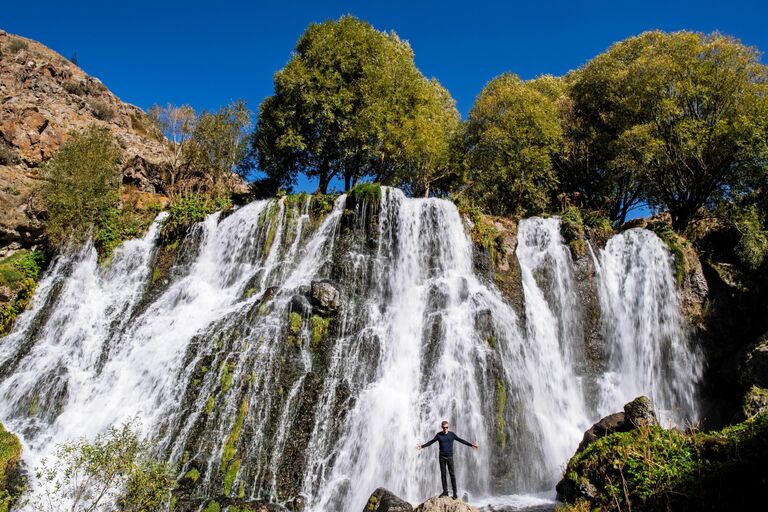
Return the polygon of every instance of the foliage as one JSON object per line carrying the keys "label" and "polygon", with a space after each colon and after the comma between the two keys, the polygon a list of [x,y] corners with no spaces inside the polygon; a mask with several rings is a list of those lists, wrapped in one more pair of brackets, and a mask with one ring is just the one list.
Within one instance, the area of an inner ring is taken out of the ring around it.
{"label": "foliage", "polygon": [[45,254],[41,251],[21,250],[0,261],[0,286],[5,286],[17,291],[15,298],[8,303],[2,305],[0,309],[0,336],[10,331],[18,315],[25,309],[32,297],[38,281],[39,274],[47,259]]}
{"label": "foliage", "polygon": [[571,151],[564,159],[565,185],[589,196],[594,208],[608,207],[613,219],[621,222],[628,209],[642,197],[654,206],[669,209],[675,230],[682,232],[702,208],[712,208],[718,200],[737,190],[766,157],[766,138],[764,114],[766,67],[760,64],[757,51],[732,38],[715,33],[708,35],[683,31],[672,33],[653,31],[618,43],[591,61],[571,77],[570,94],[573,108],[567,130],[574,143]]}
{"label": "foliage", "polygon": [[11,479],[12,475],[17,471],[21,456],[22,447],[18,438],[10,432],[6,431],[2,424],[0,424],[0,510],[7,511],[11,504],[16,493],[12,486]]}
{"label": "foliage", "polygon": [[164,106],[154,105],[148,110],[148,114],[157,129],[168,138],[167,144],[163,144],[169,162],[165,170],[164,183],[169,197],[174,197],[181,192],[185,184],[192,176],[190,169],[185,163],[187,152],[197,121],[197,115],[193,108],[188,105],[175,106],[169,103]]}
{"label": "foliage", "polygon": [[566,480],[583,488],[591,485],[597,487],[591,505],[606,510],[631,510],[641,511],[678,509],[683,510],[706,508],[714,510],[727,508],[735,503],[754,498],[741,494],[750,489],[756,489],[765,484],[764,460],[768,452],[768,414],[761,414],[742,423],[716,432],[683,433],[677,430],[665,430],[660,427],[642,428],[624,433],[615,433],[598,440],[570,460],[565,471]]}
{"label": "foliage", "polygon": [[378,183],[358,183],[349,193],[347,197],[347,203],[348,207],[353,208],[357,205],[361,205],[365,204],[374,209],[378,209],[381,199],[381,185]]}
{"label": "foliage", "polygon": [[512,74],[505,74],[491,81],[479,95],[470,112],[465,135],[466,158],[470,183],[469,195],[479,205],[496,215],[519,215],[540,213],[548,208],[549,198],[558,181],[552,166],[552,155],[557,148],[561,137],[561,131],[554,102],[535,88]]}
{"label": "foliage", "polygon": [[9,49],[11,53],[15,54],[22,50],[26,50],[28,46],[27,42],[17,38],[13,38],[15,39],[9,44]]}
{"label": "foliage", "polygon": [[60,245],[70,239],[77,243],[84,241],[88,234],[97,230],[110,220],[111,210],[117,206],[120,179],[118,165],[121,156],[119,147],[110,131],[106,128],[90,127],[83,131],[72,133],[56,154],[45,165],[43,174],[45,179],[41,191],[48,217],[47,230],[49,238],[54,245]]}
{"label": "foliage", "polygon": [[506,405],[507,399],[505,382],[501,380],[496,380],[496,414],[495,421],[498,441],[501,449],[504,449],[506,445]]}
{"label": "foliage", "polygon": [[217,211],[229,208],[231,204],[229,199],[225,197],[213,198],[197,192],[178,196],[170,204],[168,210],[168,216],[163,225],[161,233],[161,239],[164,244],[169,244],[180,239],[193,224],[200,222],[208,215]]}
{"label": "foliage", "polygon": [[319,192],[325,193],[330,182],[335,176],[343,176],[346,190],[366,176],[382,182],[400,181],[421,191],[445,174],[444,139],[458,122],[458,115],[446,91],[435,81],[427,81],[415,66],[411,47],[392,33],[379,32],[368,24],[350,16],[343,16],[339,20],[310,25],[299,40],[289,63],[275,75],[275,94],[261,103],[258,121],[252,141],[252,155],[258,166],[281,188],[290,188],[299,172],[319,179]]}
{"label": "foliage", "polygon": [[246,174],[250,169],[246,160],[248,144],[247,133],[251,124],[251,114],[244,101],[240,100],[227,105],[212,113],[204,112],[197,118],[192,129],[188,147],[184,148],[186,163],[194,174],[194,179],[187,185],[192,187],[191,191],[203,192],[215,199],[227,197],[236,183],[234,173]]}
{"label": "foliage", "polygon": [[165,463],[156,462],[150,454],[150,446],[140,438],[133,425],[126,423],[119,427],[112,427],[92,441],[83,438],[57,446],[54,460],[44,460],[36,470],[36,476],[40,485],[40,494],[32,498],[32,506],[38,510],[54,511],[67,509],[73,511],[111,511],[115,502],[119,503],[121,510],[140,512],[152,512],[160,509],[170,500],[173,481],[170,469]]}

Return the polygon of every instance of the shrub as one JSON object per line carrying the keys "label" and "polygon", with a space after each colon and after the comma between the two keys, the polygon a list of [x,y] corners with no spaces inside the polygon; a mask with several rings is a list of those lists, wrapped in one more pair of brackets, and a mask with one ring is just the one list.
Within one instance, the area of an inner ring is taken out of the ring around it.
{"label": "shrub", "polygon": [[115,113],[111,106],[107,103],[103,101],[97,100],[92,100],[89,104],[91,111],[96,118],[103,121],[109,121],[113,119]]}
{"label": "shrub", "polygon": [[127,423],[119,427],[112,427],[92,441],[83,438],[58,445],[53,460],[43,462],[35,471],[40,487],[40,492],[32,498],[32,508],[44,511],[58,510],[58,504],[70,502],[73,510],[113,511],[113,503],[118,502],[120,511],[149,512],[163,509],[170,500],[174,480],[169,466],[152,458],[150,444],[141,440],[133,424]]}
{"label": "shrub", "polygon": [[40,251],[33,251],[21,250],[0,261],[0,286],[7,286],[17,290],[15,299],[0,308],[0,336],[9,331],[13,325],[17,316],[26,308],[35,290],[39,274],[46,261],[46,255]]}
{"label": "shrub", "polygon": [[66,81],[62,83],[62,87],[66,92],[80,96],[83,96],[91,93],[92,92],[88,86],[85,82]]}
{"label": "shrub", "polygon": [[75,242],[81,242],[90,234],[109,222],[117,203],[120,178],[118,164],[120,157],[120,150],[109,130],[105,128],[91,127],[83,131],[74,133],[61,147],[54,157],[45,164],[44,171],[45,181],[41,190],[48,216],[47,231],[51,242],[57,246],[71,239]]}
{"label": "shrub", "polygon": [[170,243],[182,237],[188,228],[194,224],[203,220],[205,216],[214,212],[225,209],[231,206],[231,201],[227,198],[219,198],[215,199],[203,194],[188,194],[176,198],[171,204],[168,211],[169,215],[163,225],[161,237],[164,244]]}
{"label": "shrub", "polygon": [[12,165],[18,163],[18,158],[16,154],[9,145],[4,142],[0,141],[0,165]]}
{"label": "shrub", "polygon": [[22,50],[28,49],[28,43],[20,39],[15,39],[9,44],[9,49],[11,53],[15,54]]}

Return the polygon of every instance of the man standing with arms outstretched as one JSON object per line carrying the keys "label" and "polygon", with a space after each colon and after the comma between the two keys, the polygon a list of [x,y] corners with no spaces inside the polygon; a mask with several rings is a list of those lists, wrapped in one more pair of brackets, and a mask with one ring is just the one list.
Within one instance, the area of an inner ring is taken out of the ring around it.
{"label": "man standing with arms outstretched", "polygon": [[453,443],[456,441],[476,449],[479,447],[476,443],[470,443],[460,438],[454,433],[449,431],[449,422],[444,420],[441,424],[442,430],[435,435],[433,439],[423,444],[417,444],[417,451],[432,444],[437,441],[439,444],[439,461],[443,491],[441,497],[448,496],[446,476],[446,465],[450,475],[453,492],[453,499],[457,499],[457,487],[454,468],[453,457]]}

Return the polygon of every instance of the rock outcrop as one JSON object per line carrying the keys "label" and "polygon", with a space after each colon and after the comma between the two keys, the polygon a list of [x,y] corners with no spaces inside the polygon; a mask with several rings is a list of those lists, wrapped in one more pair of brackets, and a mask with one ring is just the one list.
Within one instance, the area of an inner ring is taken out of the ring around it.
{"label": "rock outcrop", "polygon": [[761,388],[768,388],[768,332],[766,332],[751,344],[741,356],[739,366],[739,379],[743,385],[750,386],[757,386]]}
{"label": "rock outcrop", "polygon": [[77,66],[54,51],[35,41],[3,32],[0,36],[0,209],[4,214],[0,220],[0,249],[14,242],[29,246],[40,242],[44,233],[40,216],[41,210],[32,193],[40,178],[40,166],[54,154],[70,132],[94,124],[110,128],[124,152],[124,181],[148,192],[162,192],[159,169],[166,160],[165,138],[140,108],[122,102],[97,79],[88,75]]}
{"label": "rock outcrop", "polygon": [[381,486],[375,490],[370,497],[363,512],[413,512],[413,507],[408,503]]}
{"label": "rock outcrop", "polygon": [[334,284],[326,280],[321,281],[314,281],[311,283],[310,298],[312,303],[316,310],[322,314],[326,315],[335,313],[339,308],[341,304],[341,298],[340,293]]}
{"label": "rock outcrop", "polygon": [[652,426],[658,425],[658,421],[650,399],[643,395],[624,405],[624,411],[606,416],[596,423],[586,431],[581,442],[578,447],[576,453],[582,452],[591,444],[598,439],[614,432],[626,432],[639,427]]}

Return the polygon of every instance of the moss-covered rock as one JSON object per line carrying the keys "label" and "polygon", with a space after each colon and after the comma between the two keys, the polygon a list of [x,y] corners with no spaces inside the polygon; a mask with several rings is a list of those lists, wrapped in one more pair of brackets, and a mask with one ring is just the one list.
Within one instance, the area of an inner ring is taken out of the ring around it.
{"label": "moss-covered rock", "polygon": [[558,498],[567,503],[582,507],[585,501],[590,509],[608,511],[628,510],[639,511],[672,510],[726,510],[751,509],[768,484],[768,470],[765,462],[768,455],[768,414],[760,414],[741,423],[718,431],[686,433],[674,429],[666,430],[658,426],[643,427],[627,432],[615,433],[599,439],[569,461],[563,479],[558,485]]}

